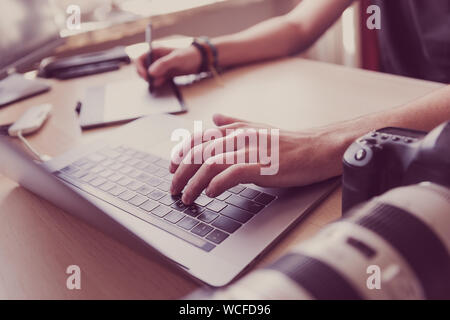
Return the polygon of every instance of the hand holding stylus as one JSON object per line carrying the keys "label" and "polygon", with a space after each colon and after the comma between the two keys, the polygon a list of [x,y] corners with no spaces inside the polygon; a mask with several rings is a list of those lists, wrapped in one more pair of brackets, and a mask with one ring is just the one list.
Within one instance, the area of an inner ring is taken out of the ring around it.
{"label": "hand holding stylus", "polygon": [[138,73],[144,80],[148,81],[152,91],[153,90],[161,86],[168,80],[169,80],[175,76],[193,74],[197,72],[201,63],[201,56],[197,49],[191,46],[184,48],[174,48],[150,46],[150,50],[139,57],[135,62]]}

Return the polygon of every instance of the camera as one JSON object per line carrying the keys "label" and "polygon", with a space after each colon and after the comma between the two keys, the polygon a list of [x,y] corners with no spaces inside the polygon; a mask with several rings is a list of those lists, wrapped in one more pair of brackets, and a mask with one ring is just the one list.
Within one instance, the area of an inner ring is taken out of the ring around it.
{"label": "camera", "polygon": [[356,205],[395,187],[414,184],[424,181],[428,181],[445,186],[450,187],[450,121],[440,125],[429,133],[406,129],[390,127],[371,132],[356,140],[346,151],[343,157],[342,200],[342,210],[343,214]]}

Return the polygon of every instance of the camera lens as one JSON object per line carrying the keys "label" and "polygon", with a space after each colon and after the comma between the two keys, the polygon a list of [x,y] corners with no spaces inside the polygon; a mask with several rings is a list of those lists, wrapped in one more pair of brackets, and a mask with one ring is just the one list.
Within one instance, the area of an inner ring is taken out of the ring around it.
{"label": "camera lens", "polygon": [[450,189],[431,183],[422,183],[390,190],[386,193],[352,209],[347,217],[325,227],[314,237],[302,243],[291,252],[264,269],[256,270],[226,289],[214,293],[214,298],[227,299],[330,299],[334,300],[353,299],[450,299]]}

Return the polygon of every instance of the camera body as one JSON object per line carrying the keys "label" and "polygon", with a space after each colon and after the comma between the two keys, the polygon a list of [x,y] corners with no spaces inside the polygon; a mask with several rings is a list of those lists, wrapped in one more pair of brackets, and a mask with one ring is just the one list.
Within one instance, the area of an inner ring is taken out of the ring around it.
{"label": "camera body", "polygon": [[415,184],[423,181],[427,181],[450,187],[450,121],[440,125],[429,133],[414,130],[390,127],[371,132],[356,140],[346,151],[343,157],[343,181],[342,210],[343,214],[356,205],[395,187]]}

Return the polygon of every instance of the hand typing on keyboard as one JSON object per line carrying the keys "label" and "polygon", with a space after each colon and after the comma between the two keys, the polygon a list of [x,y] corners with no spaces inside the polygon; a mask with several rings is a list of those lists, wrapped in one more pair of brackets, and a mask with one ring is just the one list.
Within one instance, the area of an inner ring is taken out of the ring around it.
{"label": "hand typing on keyboard", "polygon": [[[241,183],[253,183],[260,186],[271,187],[281,187],[300,186],[323,180],[340,174],[341,170],[340,161],[335,160],[340,158],[340,150],[330,137],[333,130],[319,128],[307,131],[293,131],[279,130],[278,150],[271,149],[271,139],[267,136],[261,137],[261,129],[267,129],[268,133],[273,128],[267,125],[252,123],[221,115],[215,115],[213,119],[223,137],[208,141],[204,137],[212,133],[204,130],[202,139],[195,138],[195,134],[175,152],[170,165],[170,172],[174,174],[170,189],[171,195],[177,195],[183,191],[182,202],[190,205],[205,190],[206,195],[210,197],[217,197],[228,189]],[[257,132],[259,141],[264,138],[268,141],[267,145],[257,144],[256,148],[247,141],[241,145],[235,142],[233,151],[224,152],[227,140],[236,139],[236,129],[241,129],[241,133],[245,135],[248,132]],[[262,169],[268,165],[262,161],[261,154],[270,154],[275,151],[279,153],[278,171],[274,174],[262,174]],[[251,157],[250,153],[257,154],[257,159]],[[230,156],[234,161],[228,161]],[[236,161],[240,158],[246,161]],[[200,164],[196,159],[201,159]],[[261,150],[264,146],[267,150]],[[196,143],[197,139],[201,143]]]}

